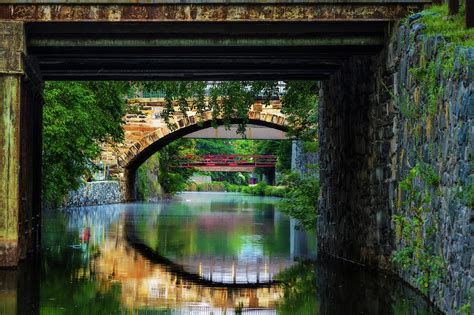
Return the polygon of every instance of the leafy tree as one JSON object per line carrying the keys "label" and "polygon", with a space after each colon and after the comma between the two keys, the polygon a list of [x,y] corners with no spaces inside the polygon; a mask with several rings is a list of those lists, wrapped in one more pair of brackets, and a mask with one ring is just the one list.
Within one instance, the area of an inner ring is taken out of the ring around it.
{"label": "leafy tree", "polygon": [[138,172],[138,191],[140,198],[145,199],[156,198],[160,192],[158,187],[160,187],[165,194],[169,195],[173,195],[178,192],[185,190],[188,181],[194,172],[194,169],[182,168],[177,168],[175,164],[178,159],[187,155],[192,155],[196,153],[195,148],[195,140],[182,138],[164,147],[147,160],[144,164],[139,167]]}
{"label": "leafy tree", "polygon": [[45,102],[43,120],[43,181],[42,186],[45,203],[53,206],[58,205],[68,192],[79,187],[81,174],[94,167],[90,162],[99,156],[100,150],[100,143],[108,141],[120,142],[123,138],[122,119],[125,112],[125,102],[123,96],[128,88],[128,84],[121,82],[46,82],[44,93]]}
{"label": "leafy tree", "polygon": [[181,139],[172,143],[163,148],[159,151],[160,159],[160,164],[159,181],[165,193],[172,194],[184,190],[190,176],[194,173],[193,169],[173,167],[177,159],[181,156],[195,154],[194,141],[190,139]]}
{"label": "leafy tree", "polygon": [[316,269],[313,264],[306,262],[300,262],[275,275],[275,279],[281,282],[281,286],[283,290],[283,299],[277,303],[278,314],[318,314],[320,307],[317,295]]}
{"label": "leafy tree", "polygon": [[306,141],[315,141],[317,138],[318,106],[319,97],[318,92],[319,86],[317,81],[287,81],[285,91],[281,98],[282,106],[282,113],[286,114],[289,125],[289,136]]}
{"label": "leafy tree", "polygon": [[305,177],[297,173],[290,173],[287,177],[286,181],[288,186],[288,189],[281,203],[281,210],[297,220],[299,226],[307,230],[314,229],[316,224],[317,214],[317,201],[319,194],[319,182],[317,178],[313,177]]}
{"label": "leafy tree", "polygon": [[[43,194],[47,204],[57,205],[70,190],[77,189],[80,183],[80,176],[93,168],[92,161],[98,157],[101,143],[109,141],[119,142],[123,139],[122,118],[126,110],[124,95],[131,91],[135,93],[145,90],[161,91],[165,97],[166,107],[162,115],[167,122],[174,113],[176,104],[182,113],[192,108],[200,114],[212,110],[215,126],[218,122],[228,126],[236,121],[240,123],[238,132],[244,134],[249,111],[256,98],[263,98],[265,103],[269,103],[270,99],[279,96],[276,81],[240,81],[226,82],[186,81],[164,82],[157,81],[133,83],[117,82],[47,82],[44,93],[45,103],[44,113]],[[289,81],[282,96],[283,112],[288,115],[290,123],[290,135],[314,140],[316,135],[317,103],[317,84],[313,81]],[[289,169],[289,154],[283,159],[283,154],[291,151],[287,142],[286,147],[281,143],[279,153],[280,159],[279,168]],[[169,177],[165,180],[170,191],[176,190],[172,186],[177,183],[183,174],[168,171]],[[211,142],[207,142],[208,150],[214,152],[219,149],[218,153],[235,152],[238,145],[232,149],[222,144],[210,149]],[[165,163],[170,155],[165,149],[163,158]],[[261,153],[266,144],[262,145],[259,149]]]}
{"label": "leafy tree", "polygon": [[232,140],[222,139],[196,139],[196,154],[200,155],[215,154],[237,154],[235,147]]}
{"label": "leafy tree", "polygon": [[229,126],[235,120],[239,121],[238,134],[245,134],[245,127],[248,121],[248,113],[256,98],[263,96],[266,104],[269,104],[270,99],[278,95],[277,81],[215,81],[211,82],[205,81],[155,81],[153,82],[142,82],[134,85],[135,93],[145,90],[152,91],[160,91],[164,95],[166,109],[161,113],[165,121],[169,122],[171,117],[175,114],[175,106],[177,105],[181,113],[186,114],[186,111],[192,108],[196,110],[198,115],[211,110],[214,121],[213,125],[218,126],[217,120],[221,120],[225,126]]}

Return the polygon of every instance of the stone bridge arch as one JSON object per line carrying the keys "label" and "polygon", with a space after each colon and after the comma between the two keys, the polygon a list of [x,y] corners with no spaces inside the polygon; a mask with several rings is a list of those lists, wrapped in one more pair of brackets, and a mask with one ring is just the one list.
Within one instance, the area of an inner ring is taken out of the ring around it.
{"label": "stone bridge arch", "polygon": [[[171,142],[176,140],[196,131],[207,128],[212,127],[212,114],[209,110],[202,115],[195,114],[177,119],[169,126],[165,125],[161,126],[146,134],[137,141],[132,144],[126,145],[115,152],[116,162],[109,165],[111,172],[115,174],[121,182],[123,198],[124,201],[131,201],[136,199],[135,178],[136,171],[141,164],[159,150]],[[248,112],[248,124],[258,125],[283,131],[287,131],[288,127],[287,117],[280,113],[267,113],[253,110]],[[220,118],[215,121],[219,126],[225,124]],[[235,119],[231,123],[239,123],[239,120]]]}

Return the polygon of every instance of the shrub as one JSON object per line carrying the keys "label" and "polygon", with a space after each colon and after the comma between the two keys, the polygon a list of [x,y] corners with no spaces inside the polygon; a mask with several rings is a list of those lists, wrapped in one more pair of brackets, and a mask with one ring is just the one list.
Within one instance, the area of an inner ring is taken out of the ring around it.
{"label": "shrub", "polygon": [[298,222],[298,226],[308,230],[309,229],[314,229],[316,224],[317,214],[317,202],[319,194],[319,182],[317,178],[313,177],[305,177],[296,173],[290,173],[287,177],[288,188],[281,203],[281,210],[297,220]]}

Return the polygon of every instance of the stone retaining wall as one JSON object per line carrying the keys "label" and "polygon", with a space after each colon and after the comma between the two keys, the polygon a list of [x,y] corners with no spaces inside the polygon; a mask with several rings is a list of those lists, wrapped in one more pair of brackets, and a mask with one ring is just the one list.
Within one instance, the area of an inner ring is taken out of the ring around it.
{"label": "stone retaining wall", "polygon": [[[402,244],[395,234],[394,214],[410,215],[405,203],[407,196],[400,188],[400,184],[417,162],[423,163],[440,177],[440,182],[433,194],[429,205],[433,210],[426,220],[434,222],[437,230],[433,237],[424,236],[426,246],[432,246],[446,264],[446,273],[441,281],[432,286],[427,295],[441,310],[449,314],[459,313],[460,307],[470,301],[472,312],[474,300],[474,213],[462,196],[473,177],[474,133],[474,94],[473,79],[474,49],[453,48],[455,65],[452,71],[444,73],[442,69],[448,61],[437,54],[446,42],[441,36],[429,37],[421,35],[423,27],[419,22],[420,14],[410,17],[408,24],[397,27],[385,50],[375,57],[356,57],[348,60],[338,72],[322,85],[320,107],[320,161],[321,195],[318,223],[318,247],[322,252],[369,266],[394,271],[415,287],[421,286],[416,280],[419,270],[401,271],[392,262],[391,256]],[[415,70],[421,63],[435,60],[436,106],[427,114],[423,104],[428,98],[426,87],[415,78]],[[406,112],[407,101],[423,114],[411,117]],[[417,189],[421,192],[432,189],[426,183],[418,182]]]}
{"label": "stone retaining wall", "polygon": [[301,174],[312,175],[317,175],[316,167],[318,163],[318,154],[315,152],[306,152],[304,149],[304,145],[303,141],[295,140],[292,143],[292,148],[291,171],[297,172]]}
{"label": "stone retaining wall", "polygon": [[69,193],[68,197],[64,204],[64,207],[76,207],[107,204],[120,203],[122,200],[122,196],[120,188],[120,183],[117,181],[99,181],[95,182],[89,182],[84,184],[77,190]]}
{"label": "stone retaining wall", "polygon": [[[466,189],[473,180],[474,152],[474,47],[469,48],[453,47],[454,57],[454,68],[450,71],[443,71],[451,61],[440,53],[449,45],[441,36],[428,37],[422,34],[423,26],[419,21],[420,14],[410,17],[408,25],[402,25],[389,46],[389,65],[393,67],[393,101],[397,103],[399,111],[392,122],[395,133],[391,150],[392,162],[392,180],[389,185],[390,212],[406,214],[408,210],[404,203],[407,199],[406,192],[400,189],[399,183],[406,177],[409,170],[419,163],[434,171],[440,180],[436,188],[422,181],[416,183],[418,191],[430,191],[431,201],[429,205],[434,211],[427,216],[427,222],[432,221],[437,230],[434,237],[429,237],[425,229],[425,246],[432,246],[447,266],[446,273],[439,282],[430,289],[428,295],[442,310],[450,314],[459,313],[461,307],[467,303],[471,303],[471,315],[474,309],[474,210],[467,205]],[[433,62],[436,76],[436,102],[430,111],[427,107],[428,96],[426,84],[418,84],[413,70],[428,62]],[[406,94],[414,108],[424,108],[424,115],[420,117],[410,117],[405,108]],[[404,279],[416,286],[417,269],[409,272],[400,272]],[[400,247],[398,238],[396,244]]]}

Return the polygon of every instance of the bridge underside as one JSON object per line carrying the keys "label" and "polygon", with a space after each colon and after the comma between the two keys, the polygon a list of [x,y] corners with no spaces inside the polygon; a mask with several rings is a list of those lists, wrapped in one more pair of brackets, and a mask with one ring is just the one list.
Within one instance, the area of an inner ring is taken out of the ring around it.
{"label": "bridge underside", "polygon": [[71,23],[32,23],[26,25],[28,53],[37,59],[44,80],[94,80],[98,79],[125,80],[234,80],[241,79],[264,80],[297,79],[327,79],[349,56],[373,54],[380,50],[384,43],[387,22],[376,22],[294,22],[290,28],[286,23],[236,22],[149,23],[112,23],[108,22],[92,23],[75,22]]}
{"label": "bridge underside", "polygon": [[155,5],[144,5],[137,1],[114,1],[114,5],[85,1],[80,6],[71,1],[57,1],[53,4],[40,0],[32,4],[27,1],[8,1],[0,6],[0,20],[11,20],[24,22],[28,52],[38,62],[44,80],[178,80],[226,80],[249,79],[256,80],[297,79],[326,79],[339,68],[340,64],[352,56],[374,54],[384,46],[388,24],[421,8],[427,1],[422,0],[362,1],[334,2],[321,0],[317,1],[247,1],[195,1],[153,1]]}
{"label": "bridge underside", "polygon": [[[275,80],[298,79],[325,80],[331,78],[355,58],[360,61],[351,68],[371,67],[371,62],[364,58],[378,54],[387,42],[387,33],[392,22],[422,8],[427,1],[361,1],[331,2],[326,0],[316,1],[224,1],[215,1],[211,4],[203,4],[198,1],[154,1],[154,5],[134,4],[127,1],[99,4],[77,4],[78,1],[34,1],[7,1],[0,5],[0,97],[2,104],[0,111],[0,175],[0,265],[14,265],[39,243],[41,203],[41,165],[42,89],[44,80]],[[358,104],[369,104],[371,100],[366,86],[362,94],[357,93],[356,83],[365,83],[355,74],[346,81],[347,95],[353,95]],[[337,141],[334,147],[342,147],[347,143],[335,136]],[[331,100],[327,98],[325,104],[328,109]],[[342,162],[341,167],[351,168]]]}
{"label": "bridge underside", "polygon": [[[219,126],[216,128],[212,127],[199,130],[188,135],[184,136],[184,138],[205,139],[242,139],[242,135],[237,133],[237,125],[231,125],[229,129],[224,126]],[[246,126],[245,139],[254,140],[283,140],[288,139],[284,131],[271,128],[254,125],[251,124]]]}

